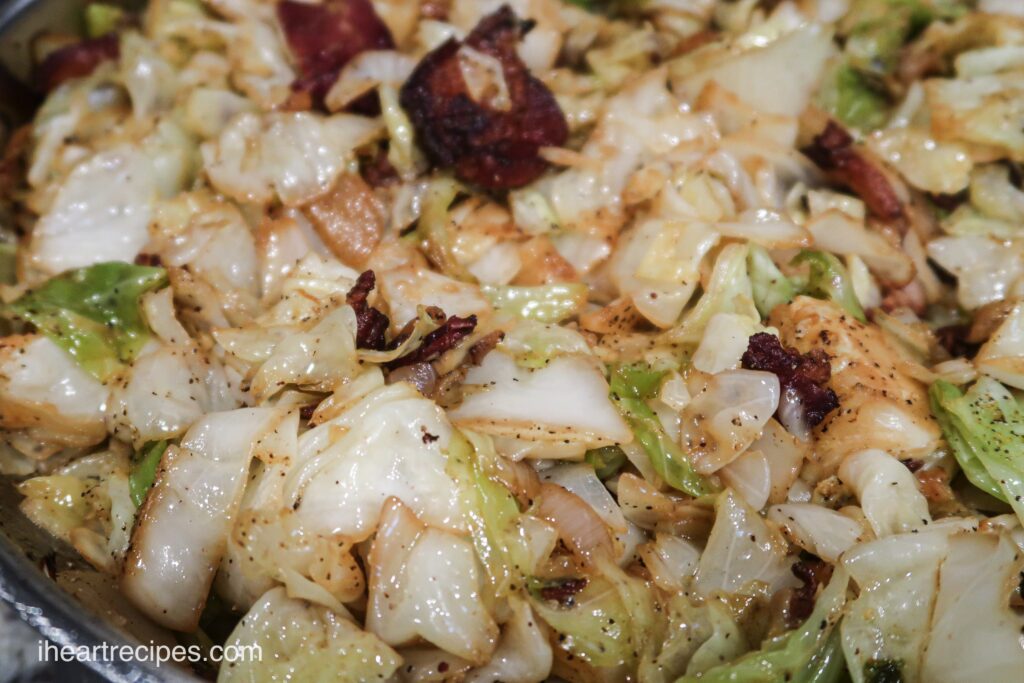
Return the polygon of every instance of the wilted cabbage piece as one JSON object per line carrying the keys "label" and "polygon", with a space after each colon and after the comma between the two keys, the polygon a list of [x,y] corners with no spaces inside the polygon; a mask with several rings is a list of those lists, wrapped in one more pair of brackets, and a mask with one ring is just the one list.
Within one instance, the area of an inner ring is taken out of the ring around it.
{"label": "wilted cabbage piece", "polygon": [[378,523],[386,500],[394,496],[423,521],[441,529],[461,531],[467,528],[459,488],[447,472],[444,452],[452,436],[452,428],[442,410],[404,381],[374,390],[349,404],[341,414],[305,433],[300,440],[295,470],[285,483],[285,499],[306,527],[315,532],[339,536],[351,542],[359,542],[371,536]]}
{"label": "wilted cabbage piece", "polygon": [[921,660],[927,641],[930,617],[936,594],[940,566],[947,550],[947,530],[927,530],[923,532],[897,535],[858,545],[844,555],[842,565],[861,591],[856,600],[852,601],[841,625],[843,648],[853,681],[870,681],[880,674],[897,675],[899,680],[919,680]]}
{"label": "wilted cabbage piece", "polygon": [[688,494],[697,497],[714,491],[714,486],[696,471],[688,456],[665,432],[661,423],[646,401],[654,397],[666,373],[639,366],[620,366],[613,371],[610,386],[612,399],[628,422],[637,441],[643,448],[656,472],[671,486]]}
{"label": "wilted cabbage piece", "polygon": [[380,126],[375,120],[341,113],[326,117],[307,112],[277,112],[260,114],[245,113],[233,118],[216,139],[204,143],[200,149],[207,174],[213,187],[236,201],[268,204],[276,199],[289,206],[301,205],[326,193],[344,170],[355,149],[375,139]]}
{"label": "wilted cabbage piece", "polygon": [[154,483],[158,466],[162,457],[168,446],[168,441],[158,441],[146,445],[135,455],[132,461],[129,477],[130,492],[133,503],[137,506],[142,505],[148,492]]}
{"label": "wilted cabbage piece", "polygon": [[553,283],[545,285],[531,286],[517,286],[483,285],[480,290],[489,299],[496,310],[512,313],[524,318],[545,323],[557,323],[578,315],[586,303],[588,289],[586,285],[574,283],[570,284]]}
{"label": "wilted cabbage piece", "polygon": [[1024,622],[1019,610],[1012,606],[1012,592],[1019,592],[1023,559],[1018,546],[1005,534],[976,534],[956,535],[949,540],[949,550],[940,570],[938,592],[931,618],[929,644],[924,656],[921,672],[922,680],[946,683],[963,680],[981,680],[1003,683],[1018,680],[1024,667],[1024,649],[1019,641]]}
{"label": "wilted cabbage piece", "polygon": [[589,448],[632,441],[631,431],[608,399],[607,383],[591,357],[576,355],[559,356],[543,367],[533,370],[518,367],[513,358],[499,350],[487,354],[480,366],[472,368],[466,376],[463,402],[450,413],[452,420],[460,427],[497,436],[504,436],[542,443],[576,444]]}
{"label": "wilted cabbage piece", "polygon": [[279,0],[276,8],[277,16],[289,46],[299,66],[300,76],[292,85],[294,91],[310,92],[315,103],[320,104],[342,69],[352,58],[364,51],[393,49],[394,42],[389,29],[377,14],[371,0],[329,0],[317,4],[290,0]]}
{"label": "wilted cabbage piece", "polygon": [[127,550],[134,513],[129,487],[128,460],[121,454],[101,451],[76,460],[46,475],[29,478],[18,485],[18,490],[24,497],[19,508],[33,522],[74,547],[97,569],[115,575]]}
{"label": "wilted cabbage piece", "polygon": [[886,121],[890,104],[886,93],[875,84],[873,79],[847,63],[842,63],[832,69],[819,93],[818,98],[824,108],[845,125],[858,129],[871,130],[881,127]]}
{"label": "wilted cabbage piece", "polygon": [[132,261],[149,239],[148,229],[152,214],[152,203],[158,193],[158,179],[153,160],[137,148],[126,144],[108,148],[79,162],[62,182],[52,203],[33,228],[29,249],[36,265],[48,274],[56,274],[72,268],[79,268],[110,261]]}
{"label": "wilted cabbage piece", "polygon": [[809,268],[808,279],[804,289],[809,295],[832,300],[841,306],[850,314],[862,322],[866,322],[866,317],[852,285],[851,280],[842,264],[836,256],[828,252],[803,250],[794,259],[792,265],[808,264]]}
{"label": "wilted cabbage piece", "polygon": [[158,623],[172,629],[186,631],[195,629],[226,545],[242,496],[251,459],[260,448],[261,438],[273,430],[283,414],[271,408],[253,408],[209,414],[189,430],[178,446],[170,447],[161,459],[154,485],[139,512],[121,582],[122,589],[140,609]]}
{"label": "wilted cabbage piece", "polygon": [[416,129],[420,146],[437,165],[454,168],[456,176],[465,181],[489,188],[507,188],[525,185],[543,173],[548,164],[537,153],[542,146],[562,146],[569,134],[565,118],[550,90],[529,72],[516,53],[516,46],[528,27],[506,5],[483,19],[462,44],[452,38],[424,57],[401,90],[401,103]]}
{"label": "wilted cabbage piece", "polygon": [[768,683],[780,681],[830,681],[838,679],[843,673],[842,656],[837,641],[831,635],[843,615],[849,578],[844,571],[837,571],[818,599],[814,610],[799,628],[769,640],[758,650],[745,654],[734,662],[718,665],[698,675],[679,679],[680,683],[694,683],[698,681]]}
{"label": "wilted cabbage piece", "polygon": [[360,629],[349,614],[341,613],[288,596],[285,588],[277,587],[265,593],[234,628],[225,645],[240,648],[259,647],[260,657],[247,657],[222,665],[217,680],[221,683],[281,683],[285,681],[300,683],[330,679],[350,683],[374,680],[387,680],[398,668],[403,659],[376,636]]}
{"label": "wilted cabbage piece", "polygon": [[404,504],[392,498],[385,504],[379,533],[370,552],[371,571],[367,628],[390,644],[400,645],[421,637],[451,653],[478,664],[486,662],[497,645],[498,628],[482,602],[483,580],[472,542],[440,529],[425,526]]}
{"label": "wilted cabbage piece", "polygon": [[715,501],[715,523],[698,564],[694,586],[699,596],[708,597],[716,592],[754,594],[759,590],[759,584],[767,586],[768,592],[772,593],[781,588],[798,584],[791,571],[792,558],[787,557],[788,546],[782,535],[746,504],[732,491],[728,489]]}
{"label": "wilted cabbage piece", "polygon": [[846,457],[839,469],[839,476],[856,494],[865,517],[878,538],[893,534],[907,532],[929,525],[932,521],[927,501],[918,488],[918,482],[908,468],[890,455],[880,450],[865,450]]}
{"label": "wilted cabbage piece", "polygon": [[149,339],[149,330],[142,317],[139,300],[143,293],[166,285],[166,273],[163,269],[117,262],[110,262],[71,271],[51,279],[37,289],[30,291],[3,309],[5,315],[31,324],[70,354],[85,369],[100,380],[105,379],[135,357]]}
{"label": "wilted cabbage piece", "polygon": [[0,346],[0,424],[12,434],[22,434],[26,439],[11,438],[15,446],[34,458],[45,458],[64,447],[85,447],[97,444],[104,440],[106,432],[103,422],[103,409],[110,392],[60,347],[48,338],[40,335],[8,336]]}
{"label": "wilted cabbage piece", "polygon": [[1024,520],[1024,445],[1021,440],[1024,429],[1024,413],[1017,400],[1002,384],[988,377],[982,377],[964,393],[954,385],[941,380],[932,385],[930,392],[932,410],[942,427],[943,433],[964,473],[973,484],[987,493],[1010,504],[1020,519]]}

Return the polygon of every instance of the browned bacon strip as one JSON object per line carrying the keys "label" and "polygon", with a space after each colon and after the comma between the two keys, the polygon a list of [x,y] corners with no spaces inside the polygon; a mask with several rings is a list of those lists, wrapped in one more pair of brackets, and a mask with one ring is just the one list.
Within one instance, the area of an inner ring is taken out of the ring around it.
{"label": "browned bacon strip", "polygon": [[477,323],[477,318],[474,314],[465,318],[451,316],[435,330],[425,335],[417,348],[387,364],[388,369],[393,369],[416,363],[428,362],[436,359],[446,352],[456,347],[460,342],[474,331]]}
{"label": "browned bacon strip", "polygon": [[367,300],[370,293],[375,288],[375,273],[370,269],[361,274],[352,288],[347,294],[346,301],[356,312],[357,330],[356,340],[358,348],[377,350],[383,350],[387,347],[386,332],[390,324],[389,318],[379,310],[369,305]]}
{"label": "browned bacon strip", "polygon": [[804,148],[802,152],[838,183],[850,189],[862,199],[873,214],[886,221],[902,221],[906,218],[903,206],[885,174],[853,146],[853,139],[847,131],[833,121],[829,121],[824,131],[815,137],[812,144]]}
{"label": "browned bacon strip", "polygon": [[[424,57],[402,89],[400,101],[415,127],[420,145],[436,165],[454,168],[457,178],[486,188],[499,189],[519,187],[537,178],[549,165],[537,154],[542,146],[562,146],[569,135],[566,120],[553,95],[543,83],[531,75],[516,53],[516,44],[531,25],[518,19],[507,5],[481,20],[462,45],[452,38]],[[463,75],[459,53],[464,45],[500,62],[508,98],[476,93],[481,101],[475,99]]]}
{"label": "browned bacon strip", "polygon": [[57,49],[47,55],[37,67],[35,71],[35,80],[42,91],[49,92],[68,80],[88,76],[98,65],[107,60],[116,60],[119,56],[119,40],[116,34],[111,33],[97,38],[83,40]]}
{"label": "browned bacon strip", "polygon": [[281,0],[277,6],[277,15],[290,48],[298,64],[300,75],[292,86],[294,91],[311,93],[314,105],[321,105],[324,97],[334,82],[343,66],[359,53],[369,50],[392,49],[395,45],[389,29],[376,13],[370,0],[329,0],[316,4],[294,0]]}

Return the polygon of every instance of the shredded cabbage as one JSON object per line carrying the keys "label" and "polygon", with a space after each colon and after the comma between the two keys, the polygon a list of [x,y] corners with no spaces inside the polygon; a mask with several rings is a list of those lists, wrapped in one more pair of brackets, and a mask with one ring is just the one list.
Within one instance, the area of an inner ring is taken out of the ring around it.
{"label": "shredded cabbage", "polygon": [[933,412],[942,427],[944,435],[965,474],[974,485],[989,494],[1011,505],[1020,519],[1024,520],[1024,449],[1021,444],[1021,438],[1024,433],[1024,413],[1015,397],[1000,383],[988,377],[982,377],[965,392],[948,382],[941,380],[934,383],[929,392]]}
{"label": "shredded cabbage", "polygon": [[110,262],[68,272],[51,279],[3,308],[5,315],[31,324],[70,354],[85,369],[100,380],[106,379],[137,355],[149,338],[149,330],[142,317],[139,301],[143,294],[167,284],[166,274],[164,269]]}
{"label": "shredded cabbage", "polygon": [[632,429],[636,439],[643,448],[656,472],[669,485],[692,496],[697,497],[714,492],[715,488],[708,480],[697,473],[686,454],[668,437],[655,414],[645,402],[655,396],[666,372],[640,366],[623,365],[613,369],[610,385],[612,399]]}

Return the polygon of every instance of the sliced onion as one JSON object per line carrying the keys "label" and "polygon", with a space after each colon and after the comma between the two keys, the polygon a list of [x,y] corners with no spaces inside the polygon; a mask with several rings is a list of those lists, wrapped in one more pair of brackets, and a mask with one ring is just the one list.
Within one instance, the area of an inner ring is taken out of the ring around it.
{"label": "sliced onion", "polygon": [[544,482],[541,487],[540,497],[534,514],[556,525],[562,540],[574,553],[587,562],[599,557],[611,558],[615,556],[614,545],[608,528],[594,509],[580,498],[558,485]]}

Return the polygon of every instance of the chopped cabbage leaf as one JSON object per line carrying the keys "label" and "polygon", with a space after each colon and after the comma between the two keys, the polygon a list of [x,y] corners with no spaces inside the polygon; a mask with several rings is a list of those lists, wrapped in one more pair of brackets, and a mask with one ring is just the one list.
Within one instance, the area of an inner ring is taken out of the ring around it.
{"label": "chopped cabbage leaf", "polygon": [[5,315],[30,323],[71,355],[81,367],[102,381],[136,356],[151,336],[140,311],[139,300],[143,294],[167,284],[166,272],[161,268],[134,265],[121,262],[109,262],[70,271],[51,279],[3,308]]}
{"label": "chopped cabbage leaf", "polygon": [[899,678],[882,680],[919,680],[920,660],[928,638],[930,617],[935,598],[939,568],[947,549],[947,529],[935,524],[914,532],[891,536],[855,546],[843,555],[842,564],[858,587],[859,595],[851,603],[841,625],[843,648],[854,683],[865,683],[880,679],[872,677],[872,667],[878,667],[880,662],[891,662],[898,667]]}
{"label": "chopped cabbage leaf", "polygon": [[584,460],[588,463],[592,465],[599,479],[604,480],[613,476],[627,463],[627,457],[623,450],[617,446],[608,446],[587,451]]}
{"label": "chopped cabbage leaf", "polygon": [[580,283],[553,283],[553,284],[534,286],[516,286],[482,285],[480,290],[497,310],[514,314],[520,317],[545,323],[557,323],[572,317],[581,312],[587,300],[588,286]]}
{"label": "chopped cabbage leaf", "polygon": [[1010,504],[1020,519],[1024,520],[1024,424],[1024,411],[1009,390],[994,379],[983,377],[964,393],[952,383],[941,380],[931,385],[930,394],[932,410],[941,425],[943,433],[964,473],[975,486],[993,496]]}
{"label": "chopped cabbage leaf", "polygon": [[454,432],[448,448],[448,469],[461,484],[466,498],[466,509],[474,545],[496,596],[508,595],[515,583],[523,581],[527,552],[518,522],[520,510],[515,498],[496,475],[500,460],[489,437],[468,432],[464,435]]}
{"label": "chopped cabbage leaf", "polygon": [[276,683],[280,682],[309,683],[322,681],[355,682],[371,680],[388,680],[401,664],[401,657],[373,634],[361,630],[348,614],[341,614],[301,600],[288,597],[285,589],[278,587],[267,592],[245,615],[228,638],[226,646],[239,648],[257,646],[261,656],[241,659],[220,667],[218,683]]}
{"label": "chopped cabbage leaf", "polygon": [[845,605],[848,580],[846,573],[839,569],[818,598],[814,610],[801,627],[770,640],[759,650],[746,654],[734,662],[718,666],[699,675],[682,677],[676,683],[722,683],[731,682],[754,683],[774,683],[778,681],[830,681],[828,677],[840,668],[837,663],[841,658],[831,637]]}
{"label": "chopped cabbage leaf", "polygon": [[841,63],[832,71],[819,94],[819,103],[845,125],[864,130],[874,130],[884,125],[888,117],[889,102],[884,93],[875,86],[870,77],[848,63]]}
{"label": "chopped cabbage leaf", "polygon": [[837,257],[828,252],[803,250],[792,261],[793,265],[808,264],[809,274],[805,292],[812,296],[834,301],[861,322],[866,322],[866,316],[856,296],[846,269]]}
{"label": "chopped cabbage leaf", "polygon": [[141,506],[148,492],[152,487],[155,480],[157,468],[168,445],[168,441],[160,441],[147,444],[137,453],[130,466],[129,481],[129,486],[132,500],[136,506]]}
{"label": "chopped cabbage leaf", "polygon": [[687,456],[665,431],[657,416],[645,401],[656,396],[662,380],[666,372],[639,365],[622,365],[612,371],[610,383],[611,397],[630,426],[637,440],[647,454],[656,472],[669,485],[694,497],[700,497],[714,492],[715,488],[710,481],[698,474]]}
{"label": "chopped cabbage leaf", "polygon": [[738,594],[756,593],[766,586],[770,593],[795,583],[791,569],[792,561],[787,555],[788,545],[780,532],[768,525],[762,517],[729,488],[728,489],[715,500],[715,522],[704,550],[699,559],[694,587],[699,596],[708,597],[719,592]]}
{"label": "chopped cabbage leaf", "polygon": [[1024,649],[1020,641],[1024,618],[1011,604],[1010,593],[1019,589],[1024,557],[1008,534],[974,533],[951,536],[949,550],[940,570],[938,592],[931,618],[929,644],[924,656],[921,679],[935,683],[952,683],[960,681],[985,681],[989,683],[1019,681],[1024,670]]}
{"label": "chopped cabbage leaf", "polygon": [[777,305],[791,302],[799,292],[799,284],[784,275],[779,269],[763,247],[751,244],[749,248],[748,261],[747,265],[751,283],[754,302],[762,318],[767,318]]}
{"label": "chopped cabbage leaf", "polygon": [[503,326],[504,336],[499,347],[512,355],[519,366],[532,369],[542,368],[558,356],[573,354],[592,354],[591,349],[584,337],[576,330],[555,324],[549,324],[523,319],[511,327]]}
{"label": "chopped cabbage leaf", "polygon": [[86,5],[84,15],[86,34],[89,38],[97,38],[113,31],[125,20],[126,14],[123,8],[105,3],[96,2]]}
{"label": "chopped cabbage leaf", "polygon": [[635,666],[639,656],[652,642],[651,636],[656,626],[654,598],[648,587],[641,579],[627,574],[609,562],[599,562],[598,572],[588,578],[586,585],[574,595],[571,607],[565,607],[531,593],[532,603],[538,615],[560,634],[557,641],[561,648],[595,667]]}
{"label": "chopped cabbage leaf", "polygon": [[668,332],[666,336],[674,341],[686,343],[699,343],[710,320],[717,313],[733,313],[745,315],[752,319],[759,319],[759,313],[755,305],[751,281],[747,271],[748,245],[733,243],[723,248],[715,262],[707,287],[695,306],[686,314],[680,326]]}

